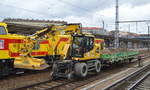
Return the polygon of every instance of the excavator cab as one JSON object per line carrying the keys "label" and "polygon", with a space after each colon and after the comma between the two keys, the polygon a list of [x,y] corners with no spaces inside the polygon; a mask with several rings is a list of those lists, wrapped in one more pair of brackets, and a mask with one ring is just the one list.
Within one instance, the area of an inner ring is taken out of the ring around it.
{"label": "excavator cab", "polygon": [[73,37],[72,48],[72,57],[75,58],[84,58],[84,54],[92,50],[94,46],[94,38],[93,37],[83,36],[75,36]]}
{"label": "excavator cab", "polygon": [[72,57],[83,57],[84,50],[85,50],[84,46],[85,42],[85,38],[81,36],[76,36],[74,37],[73,37],[72,50]]}

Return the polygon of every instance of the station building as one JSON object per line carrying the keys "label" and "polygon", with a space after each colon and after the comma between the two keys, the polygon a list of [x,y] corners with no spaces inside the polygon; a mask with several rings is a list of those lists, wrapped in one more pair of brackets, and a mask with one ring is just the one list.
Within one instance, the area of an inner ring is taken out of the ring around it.
{"label": "station building", "polygon": [[103,35],[109,35],[109,34],[106,29],[104,29],[100,27],[82,27],[82,32],[90,33],[94,34]]}

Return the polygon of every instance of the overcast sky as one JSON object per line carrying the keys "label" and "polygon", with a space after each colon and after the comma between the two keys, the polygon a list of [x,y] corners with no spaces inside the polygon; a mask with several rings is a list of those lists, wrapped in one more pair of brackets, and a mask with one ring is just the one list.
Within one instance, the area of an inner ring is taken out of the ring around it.
{"label": "overcast sky", "polygon": [[[42,19],[49,20],[64,20],[70,22],[79,22],[83,24],[83,26],[97,26],[101,27],[102,25],[102,20],[106,21],[105,22],[105,28],[109,29],[110,30],[114,29],[115,15],[115,0],[3,0],[3,2],[0,2],[0,6],[1,10],[0,11],[0,20],[2,20],[5,18],[22,18],[27,19],[25,18],[32,19],[37,19],[44,20]],[[119,11],[120,9],[119,15],[119,19],[122,20],[137,20],[150,19],[150,0],[119,0],[119,6],[120,4]],[[145,23],[139,23],[138,30],[137,32],[140,33],[147,33],[147,24]],[[129,30],[129,24],[120,24],[120,30],[127,31]],[[131,23],[133,24],[130,24],[130,30],[131,32],[135,32],[135,23]]]}

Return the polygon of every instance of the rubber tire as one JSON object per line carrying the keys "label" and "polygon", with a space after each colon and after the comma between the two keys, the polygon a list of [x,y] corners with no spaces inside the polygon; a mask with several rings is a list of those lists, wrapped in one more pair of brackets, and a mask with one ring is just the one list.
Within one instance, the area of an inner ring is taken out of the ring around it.
{"label": "rubber tire", "polygon": [[[86,63],[76,63],[75,66],[75,75],[79,76],[80,77],[86,77],[88,72],[88,68]],[[85,69],[84,71],[82,70]]]}
{"label": "rubber tire", "polygon": [[98,73],[101,71],[101,62],[98,60],[96,60],[95,65],[95,72]]}

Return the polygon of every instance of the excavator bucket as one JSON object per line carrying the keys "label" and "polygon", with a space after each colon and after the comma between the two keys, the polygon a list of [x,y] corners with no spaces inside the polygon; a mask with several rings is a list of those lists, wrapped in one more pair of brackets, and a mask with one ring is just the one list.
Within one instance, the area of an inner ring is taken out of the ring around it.
{"label": "excavator bucket", "polygon": [[38,70],[42,70],[48,68],[49,66],[45,61],[44,59],[40,59],[34,58],[27,56],[20,56],[22,57],[17,57],[14,61],[14,68],[21,68],[25,69]]}

